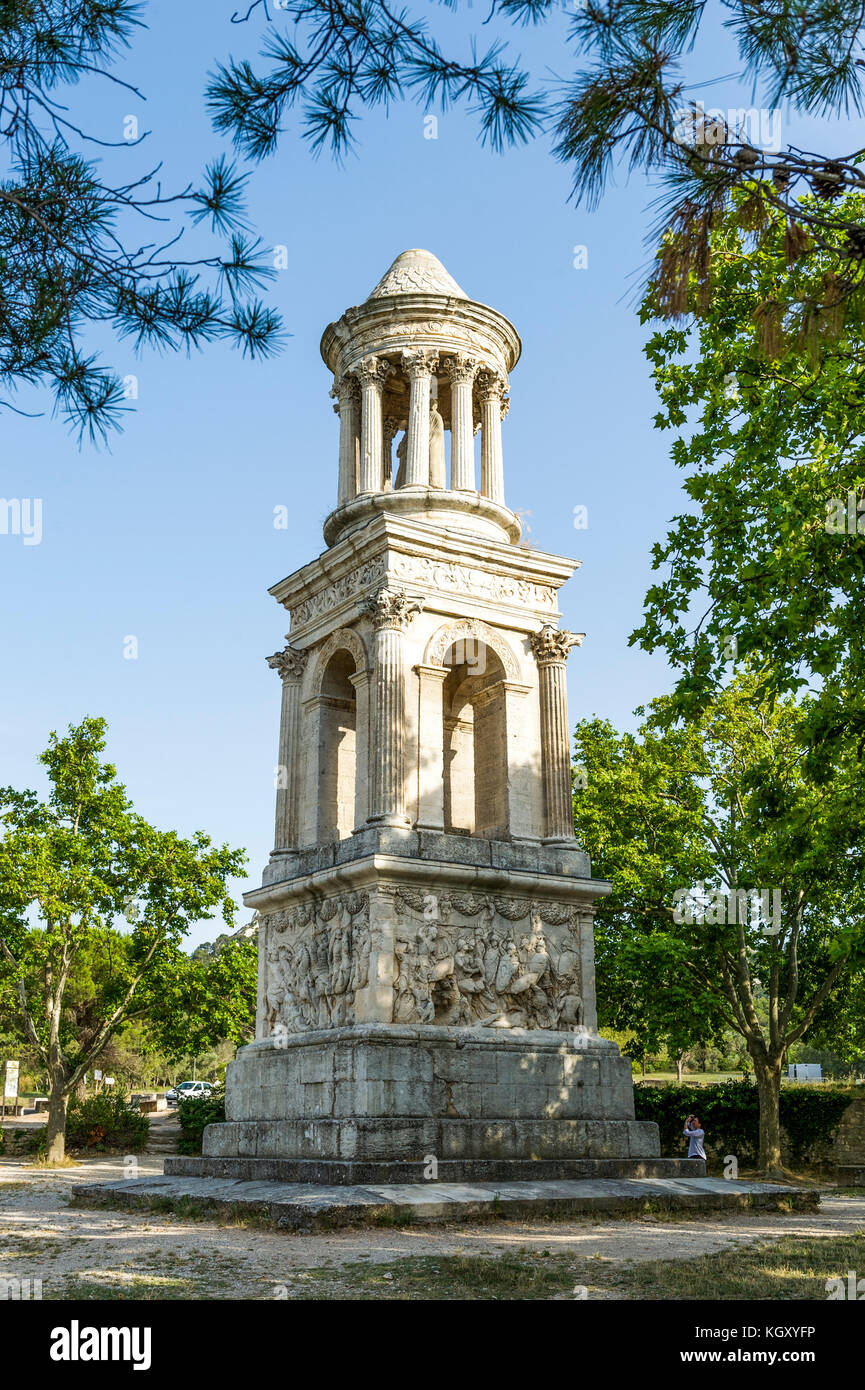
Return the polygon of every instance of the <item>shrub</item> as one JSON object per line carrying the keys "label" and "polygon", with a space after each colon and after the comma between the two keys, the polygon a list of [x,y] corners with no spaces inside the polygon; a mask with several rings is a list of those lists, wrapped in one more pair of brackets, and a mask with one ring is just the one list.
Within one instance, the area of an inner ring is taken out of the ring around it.
{"label": "shrub", "polygon": [[830,1143],[835,1139],[845,1110],[849,1104],[851,1097],[846,1091],[830,1089],[822,1085],[811,1087],[798,1085],[782,1089],[780,1108],[781,1125],[787,1134],[790,1160],[794,1162],[805,1162],[812,1157],[812,1150],[818,1145]]}
{"label": "shrub", "polygon": [[148,1118],[131,1106],[122,1095],[101,1094],[81,1100],[73,1097],[68,1108],[66,1132],[67,1147],[71,1149],[96,1151],[119,1150],[126,1152],[136,1152],[144,1148],[149,1140],[150,1126]]}
{"label": "shrub", "polygon": [[[757,1086],[746,1079],[701,1086],[671,1084],[635,1087],[635,1113],[637,1119],[654,1121],[659,1124],[662,1154],[678,1156],[684,1152],[683,1128],[686,1116],[692,1112],[699,1116],[707,1135],[706,1146],[707,1156],[718,1161],[728,1154],[735,1154],[743,1166],[756,1161],[759,1147],[759,1103]],[[780,1102],[780,1123],[787,1136],[786,1157],[795,1164],[806,1161],[818,1147],[831,1144],[837,1134],[843,1113],[852,1098],[848,1093],[824,1087],[806,1088],[782,1087]]]}
{"label": "shrub", "polygon": [[179,1101],[178,1114],[181,1131],[181,1137],[178,1143],[178,1153],[186,1155],[199,1155],[202,1151],[203,1132],[208,1124],[226,1122],[224,1095],[213,1094],[209,1097],[192,1098]]}

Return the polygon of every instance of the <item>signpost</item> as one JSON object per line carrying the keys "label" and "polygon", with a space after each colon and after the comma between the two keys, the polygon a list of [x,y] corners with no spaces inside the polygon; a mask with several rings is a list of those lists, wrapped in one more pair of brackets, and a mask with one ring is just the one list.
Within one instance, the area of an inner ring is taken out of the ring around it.
{"label": "signpost", "polygon": [[20,1063],[16,1060],[6,1060],[2,1113],[4,1118],[6,1111],[6,1102],[11,1099],[13,1115],[16,1107],[18,1092]]}

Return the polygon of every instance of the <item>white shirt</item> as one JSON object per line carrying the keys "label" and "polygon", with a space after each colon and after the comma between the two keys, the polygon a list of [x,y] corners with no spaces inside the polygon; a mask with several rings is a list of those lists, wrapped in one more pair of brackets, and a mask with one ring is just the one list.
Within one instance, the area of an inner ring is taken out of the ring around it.
{"label": "white shirt", "polygon": [[693,1129],[685,1127],[684,1134],[689,1140],[689,1147],[688,1158],[697,1157],[705,1159],[706,1156],[703,1144],[704,1134],[704,1130],[700,1128]]}

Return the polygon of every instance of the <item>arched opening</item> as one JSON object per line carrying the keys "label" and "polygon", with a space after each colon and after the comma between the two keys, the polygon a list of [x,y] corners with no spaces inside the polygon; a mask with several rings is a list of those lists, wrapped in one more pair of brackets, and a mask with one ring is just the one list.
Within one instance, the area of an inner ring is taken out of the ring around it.
{"label": "arched opening", "polygon": [[323,673],[319,706],[318,784],[319,788],[317,842],[323,843],[348,837],[354,830],[357,738],[357,705],[356,692],[351,678],[356,672],[356,663],[348,651],[340,649],[332,655]]}
{"label": "arched opening", "polygon": [[508,836],[508,770],[504,667],[496,653],[483,642],[470,638],[458,640],[449,647],[443,663],[448,670],[443,689],[444,821],[446,832],[500,838]]}

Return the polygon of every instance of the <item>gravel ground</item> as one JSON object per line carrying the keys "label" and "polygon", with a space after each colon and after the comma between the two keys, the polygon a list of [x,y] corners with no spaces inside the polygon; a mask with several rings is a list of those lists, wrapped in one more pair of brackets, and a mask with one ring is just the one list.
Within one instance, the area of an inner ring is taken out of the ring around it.
{"label": "gravel ground", "polygon": [[[398,1229],[352,1229],[312,1234],[272,1232],[253,1226],[222,1226],[159,1213],[81,1209],[67,1205],[71,1192],[83,1182],[120,1180],[124,1174],[123,1159],[93,1158],[67,1170],[39,1170],[14,1159],[0,1163],[0,1278],[42,1279],[43,1298],[164,1296],[191,1299],[268,1299],[280,1296],[280,1282],[306,1270],[338,1267],[363,1261],[388,1262],[411,1256],[471,1255],[492,1257],[522,1250],[622,1262],[689,1258],[784,1235],[821,1236],[853,1232],[865,1226],[865,1197],[826,1196],[818,1213],[715,1213],[694,1219],[654,1217],[631,1220],[541,1222],[521,1221]],[[162,1159],[148,1155],[138,1159],[136,1176],[162,1173]]]}

